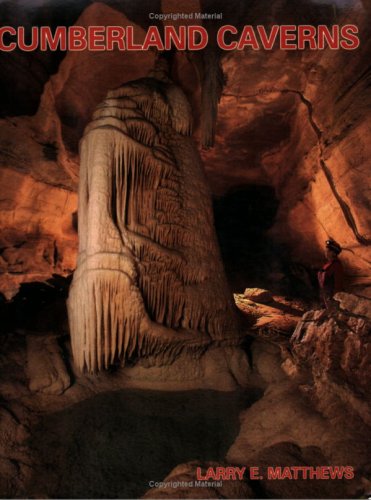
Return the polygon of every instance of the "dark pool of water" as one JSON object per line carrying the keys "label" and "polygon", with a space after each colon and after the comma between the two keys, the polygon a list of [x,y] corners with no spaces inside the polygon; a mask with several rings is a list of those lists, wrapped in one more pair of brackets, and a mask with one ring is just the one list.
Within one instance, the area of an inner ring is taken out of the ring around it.
{"label": "dark pool of water", "polygon": [[225,393],[213,391],[164,392],[135,390],[123,390],[98,395],[60,412],[43,416],[37,427],[33,429],[30,445],[34,452],[37,464],[30,489],[33,495],[52,498],[139,498],[148,488],[148,481],[161,480],[177,465],[191,460],[208,460],[221,461],[238,434],[239,428],[239,412],[257,400],[260,394],[252,392]]}

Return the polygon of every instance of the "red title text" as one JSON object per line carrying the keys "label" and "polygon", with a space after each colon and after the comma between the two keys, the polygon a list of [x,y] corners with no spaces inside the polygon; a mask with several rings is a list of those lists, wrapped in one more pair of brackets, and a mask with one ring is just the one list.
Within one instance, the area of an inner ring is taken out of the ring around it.
{"label": "red title text", "polygon": [[[202,26],[197,25],[181,26],[165,26],[162,30],[155,26],[150,26],[144,35],[136,33],[134,26],[73,26],[69,27],[59,26],[53,29],[48,26],[34,26],[27,30],[21,26],[16,28],[9,26],[0,27],[0,51],[7,52],[18,50],[28,52],[37,50],[44,51],[85,51],[144,51],[155,49],[160,51],[176,49],[182,51],[188,50],[193,51],[205,49],[209,42],[209,32]],[[358,26],[350,24],[341,26],[337,25],[328,26],[324,25],[315,26],[309,25],[274,25],[268,28],[261,25],[255,26],[247,25],[240,29],[232,25],[224,25],[220,27],[216,35],[216,42],[221,49],[227,51],[250,49],[255,50],[271,50],[275,49],[288,50],[323,50],[327,48],[333,50],[352,50],[357,49],[360,43]]]}

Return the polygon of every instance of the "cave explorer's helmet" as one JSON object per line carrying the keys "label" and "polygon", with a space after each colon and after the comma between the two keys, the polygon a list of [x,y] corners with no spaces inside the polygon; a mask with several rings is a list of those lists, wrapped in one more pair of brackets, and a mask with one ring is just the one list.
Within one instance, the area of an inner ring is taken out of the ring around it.
{"label": "cave explorer's helmet", "polygon": [[330,239],[326,241],[326,248],[327,248],[332,251],[337,255],[341,254],[342,248],[335,240]]}

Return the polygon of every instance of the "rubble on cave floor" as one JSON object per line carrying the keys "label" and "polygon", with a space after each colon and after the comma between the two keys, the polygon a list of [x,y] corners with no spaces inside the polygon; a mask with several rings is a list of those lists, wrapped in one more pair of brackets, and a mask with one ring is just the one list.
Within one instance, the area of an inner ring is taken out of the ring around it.
{"label": "rubble on cave floor", "polygon": [[249,329],[249,335],[255,338],[258,337],[265,338],[270,341],[287,344],[303,314],[307,311],[309,306],[303,301],[299,299],[294,299],[271,293],[270,291],[258,288],[247,288],[243,294],[234,294],[235,302],[238,308],[246,318],[253,318],[253,323]]}

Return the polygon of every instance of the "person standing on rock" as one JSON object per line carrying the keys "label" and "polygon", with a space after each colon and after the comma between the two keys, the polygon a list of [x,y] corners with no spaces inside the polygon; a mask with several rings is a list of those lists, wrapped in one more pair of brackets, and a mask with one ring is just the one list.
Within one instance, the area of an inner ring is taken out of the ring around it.
{"label": "person standing on rock", "polygon": [[325,253],[327,261],[317,275],[320,289],[320,293],[326,309],[330,309],[333,296],[343,289],[343,278],[344,276],[343,265],[338,257],[342,250],[341,246],[334,240],[331,239],[326,241],[326,249]]}

